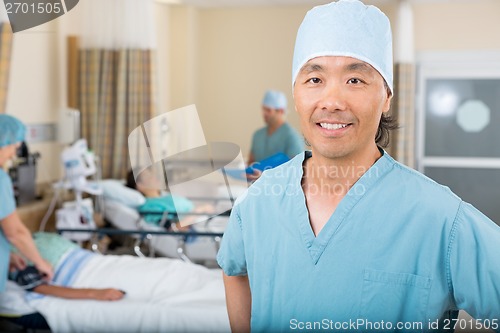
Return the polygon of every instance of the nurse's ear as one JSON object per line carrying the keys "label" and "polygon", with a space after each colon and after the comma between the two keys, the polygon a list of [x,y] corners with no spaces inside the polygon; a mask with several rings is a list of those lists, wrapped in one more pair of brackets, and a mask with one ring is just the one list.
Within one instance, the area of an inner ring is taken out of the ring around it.
{"label": "nurse's ear", "polygon": [[384,87],[386,91],[386,99],[382,112],[386,113],[387,112],[389,111],[391,106],[393,94],[385,81],[384,79]]}

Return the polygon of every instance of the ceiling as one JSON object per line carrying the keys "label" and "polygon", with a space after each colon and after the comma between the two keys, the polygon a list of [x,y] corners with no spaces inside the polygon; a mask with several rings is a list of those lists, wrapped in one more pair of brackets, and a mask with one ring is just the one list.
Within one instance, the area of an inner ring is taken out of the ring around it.
{"label": "ceiling", "polygon": [[[315,5],[328,3],[332,0],[157,0],[155,1],[170,3],[190,5],[201,7],[232,7],[255,6],[269,6],[292,5]],[[490,0],[407,0],[411,3],[441,3],[445,2],[452,3],[477,2],[480,1],[492,1]],[[363,0],[367,4],[379,5],[389,3],[395,3],[402,0]]]}

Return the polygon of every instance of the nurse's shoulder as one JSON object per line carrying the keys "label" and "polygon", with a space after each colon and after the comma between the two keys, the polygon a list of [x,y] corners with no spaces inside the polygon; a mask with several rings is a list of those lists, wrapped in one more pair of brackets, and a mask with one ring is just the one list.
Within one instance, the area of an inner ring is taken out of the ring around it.
{"label": "nurse's shoulder", "polygon": [[262,174],[255,182],[250,185],[248,189],[239,196],[235,202],[234,207],[239,206],[239,209],[251,206],[254,208],[260,205],[266,205],[275,200],[281,200],[282,197],[300,189],[300,182],[302,175],[302,163],[304,159],[304,154],[299,154],[287,162],[271,169],[264,170]]}
{"label": "nurse's shoulder", "polygon": [[395,161],[392,176],[392,180],[400,193],[406,193],[408,197],[418,203],[422,209],[426,209],[437,210],[445,214],[455,215],[462,201],[463,200],[448,187],[439,183],[425,175],[400,163]]}

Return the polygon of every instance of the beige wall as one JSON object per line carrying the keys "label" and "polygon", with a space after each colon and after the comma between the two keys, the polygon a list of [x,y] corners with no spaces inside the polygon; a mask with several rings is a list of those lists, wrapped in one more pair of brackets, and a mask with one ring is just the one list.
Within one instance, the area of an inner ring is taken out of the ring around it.
{"label": "beige wall", "polygon": [[[14,34],[12,56],[6,112],[19,118],[27,124],[47,124],[54,123],[57,118],[56,110],[58,106],[59,96],[59,85],[58,78],[61,68],[58,63],[56,23],[52,21],[43,25]],[[38,160],[38,173],[37,182],[43,182],[51,179],[59,173],[59,164],[53,162],[59,160],[59,150],[50,142],[29,144],[30,152],[39,152],[42,158]]]}
{"label": "beige wall", "polygon": [[281,90],[287,95],[289,103],[289,122],[298,129],[298,120],[293,107],[290,82],[293,47],[296,31],[307,7],[267,7],[265,8],[228,9],[208,9],[200,11],[200,38],[199,61],[200,66],[197,104],[207,138],[212,141],[228,141],[241,145],[244,156],[248,156],[251,137],[254,130],[263,126],[261,114],[261,102],[265,90],[270,88]]}
{"label": "beige wall", "polygon": [[192,104],[196,104],[196,98],[198,85],[197,81],[198,75],[199,18],[197,9],[193,7],[178,6],[171,8],[170,15],[166,18],[169,22],[170,35],[169,52],[170,56],[169,67],[171,71],[169,76],[171,101],[168,111]]}
{"label": "beige wall", "polygon": [[420,4],[414,6],[415,24],[416,28],[415,33],[415,42],[417,51],[444,50],[500,50],[500,39],[498,35],[500,31],[500,1],[496,0],[479,0],[466,3],[458,1],[454,3]]}
{"label": "beige wall", "polygon": [[171,7],[167,5],[156,2],[155,7],[156,32],[157,46],[157,61],[156,65],[157,69],[156,78],[158,93],[157,108],[157,112],[162,113],[170,110],[171,100],[171,89],[170,74],[171,70],[170,63],[171,52],[170,47],[172,44],[170,40],[171,37],[169,20]]}

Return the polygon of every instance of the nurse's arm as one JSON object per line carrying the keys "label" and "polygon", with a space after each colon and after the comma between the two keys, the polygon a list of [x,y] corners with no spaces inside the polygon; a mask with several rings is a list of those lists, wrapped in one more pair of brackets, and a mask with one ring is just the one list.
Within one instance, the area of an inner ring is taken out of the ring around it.
{"label": "nurse's arm", "polygon": [[37,269],[46,276],[48,280],[52,279],[53,275],[52,267],[42,258],[37,249],[30,232],[21,221],[16,211],[15,211],[0,221],[0,225],[7,239],[14,247],[18,249],[21,254],[34,263]]}
{"label": "nurse's arm", "polygon": [[245,333],[250,332],[251,302],[251,297],[248,276],[229,276],[223,273],[226,297],[226,302],[230,323],[231,331],[234,333]]}

